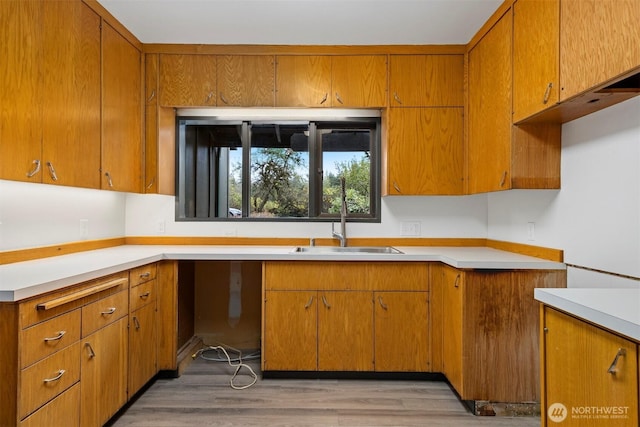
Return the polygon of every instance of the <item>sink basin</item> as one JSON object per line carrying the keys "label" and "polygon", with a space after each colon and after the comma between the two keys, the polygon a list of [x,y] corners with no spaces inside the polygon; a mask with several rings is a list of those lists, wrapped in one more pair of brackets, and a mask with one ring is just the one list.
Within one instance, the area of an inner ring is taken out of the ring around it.
{"label": "sink basin", "polygon": [[303,247],[297,247],[291,252],[298,253],[314,253],[323,254],[340,253],[355,254],[359,253],[368,254],[401,254],[404,253],[395,248],[390,246],[378,247],[373,246],[371,247],[356,247],[316,246],[305,246]]}

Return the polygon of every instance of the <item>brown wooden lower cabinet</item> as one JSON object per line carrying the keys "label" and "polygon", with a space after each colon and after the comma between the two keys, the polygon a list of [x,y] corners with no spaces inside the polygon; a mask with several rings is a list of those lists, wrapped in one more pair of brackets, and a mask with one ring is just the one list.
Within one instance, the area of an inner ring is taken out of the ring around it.
{"label": "brown wooden lower cabinet", "polygon": [[543,305],[541,309],[543,329],[541,339],[543,346],[542,350],[541,379],[544,386],[542,397],[542,427],[555,425],[589,427],[596,426],[637,427],[639,422],[638,406],[639,402],[638,351],[638,343],[551,308]]}

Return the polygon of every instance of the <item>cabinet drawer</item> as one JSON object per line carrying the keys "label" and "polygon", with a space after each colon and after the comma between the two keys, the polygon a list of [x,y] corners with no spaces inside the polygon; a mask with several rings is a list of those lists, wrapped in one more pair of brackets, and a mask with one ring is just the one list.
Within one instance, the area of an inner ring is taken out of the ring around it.
{"label": "cabinet drawer", "polygon": [[19,418],[23,419],[33,411],[65,390],[78,381],[80,377],[80,342],[76,343],[58,352],[23,370],[21,374],[21,383],[19,389]]}
{"label": "cabinet drawer", "polygon": [[33,325],[37,323],[57,316],[109,295],[117,292],[122,289],[127,289],[129,284],[128,272],[124,272],[83,283],[77,286],[72,286],[50,294],[39,296],[33,299],[21,303],[19,309],[20,327],[25,328]]}
{"label": "cabinet drawer", "polygon": [[157,264],[153,263],[155,264],[150,264],[130,270],[130,282],[132,287],[137,285],[151,280],[156,278]]}
{"label": "cabinet drawer", "polygon": [[368,264],[368,281],[372,289],[378,291],[428,291],[428,263],[394,262],[383,263]]}
{"label": "cabinet drawer", "polygon": [[367,280],[367,263],[343,262],[328,263],[324,262],[313,262],[295,261],[293,262],[269,262],[265,263],[264,281],[267,290],[371,290]]}
{"label": "cabinet drawer", "polygon": [[81,317],[81,313],[80,308],[70,312],[38,324],[22,331],[20,341],[21,360],[20,367],[24,368],[68,346],[80,339]]}
{"label": "cabinet drawer", "polygon": [[82,308],[82,338],[101,328],[115,321],[128,314],[128,290],[123,290],[116,294],[102,299],[86,306]]}
{"label": "cabinet drawer", "polygon": [[20,427],[60,426],[73,427],[79,427],[80,397],[80,384],[78,383],[69,389],[38,410],[20,423]]}
{"label": "cabinet drawer", "polygon": [[143,306],[156,300],[157,299],[156,282],[154,279],[141,285],[131,288],[130,293],[130,310],[134,311]]}

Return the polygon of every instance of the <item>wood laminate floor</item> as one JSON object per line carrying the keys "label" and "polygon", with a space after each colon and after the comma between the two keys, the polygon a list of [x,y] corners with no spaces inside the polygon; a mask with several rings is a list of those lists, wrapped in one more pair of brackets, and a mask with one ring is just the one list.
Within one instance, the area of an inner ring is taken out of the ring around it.
{"label": "wood laminate floor", "polygon": [[[158,379],[130,405],[110,422],[109,426],[122,427],[247,426],[291,426],[302,427],[323,426],[472,426],[539,427],[539,417],[479,417],[472,415],[456,397],[446,382],[432,381],[261,379],[258,361],[249,362],[259,376],[257,383],[246,390],[233,390],[228,383],[235,369],[224,363],[207,361],[199,358],[192,363],[181,377],[174,379]],[[251,379],[243,369],[235,381],[236,385],[248,384]]]}

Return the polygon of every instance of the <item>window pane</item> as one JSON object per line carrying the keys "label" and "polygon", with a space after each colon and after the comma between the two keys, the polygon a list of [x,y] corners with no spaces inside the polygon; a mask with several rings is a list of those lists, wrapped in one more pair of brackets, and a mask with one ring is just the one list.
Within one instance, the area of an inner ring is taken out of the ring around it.
{"label": "window pane", "polygon": [[252,124],[250,128],[251,142],[251,156],[250,216],[268,218],[299,217],[309,217],[309,171],[308,124]]}
{"label": "window pane", "polygon": [[323,176],[322,214],[334,214],[339,215],[341,206],[340,189],[340,177],[344,176],[346,181],[347,211],[350,216],[365,216],[371,214],[371,145],[372,131],[368,129],[320,129],[319,133],[321,137]]}

